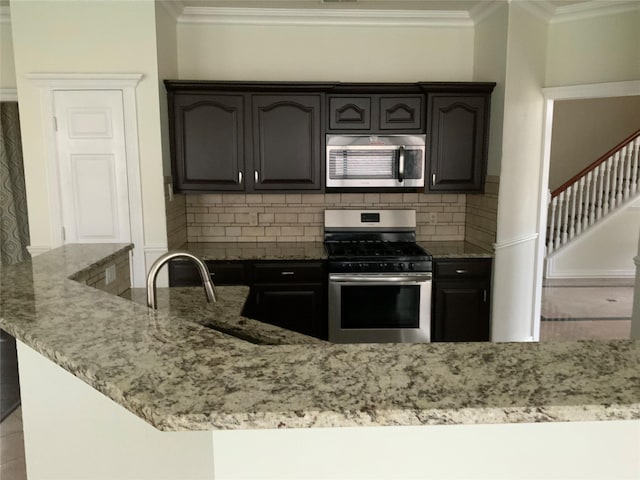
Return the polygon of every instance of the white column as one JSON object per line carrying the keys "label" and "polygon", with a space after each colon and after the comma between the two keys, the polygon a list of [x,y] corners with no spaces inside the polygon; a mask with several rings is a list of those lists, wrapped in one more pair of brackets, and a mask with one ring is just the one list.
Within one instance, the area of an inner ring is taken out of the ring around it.
{"label": "white column", "polygon": [[631,339],[640,340],[640,238],[639,240],[638,251],[638,255],[634,258],[634,262],[636,266],[636,276],[634,294],[632,315],[631,326]]}

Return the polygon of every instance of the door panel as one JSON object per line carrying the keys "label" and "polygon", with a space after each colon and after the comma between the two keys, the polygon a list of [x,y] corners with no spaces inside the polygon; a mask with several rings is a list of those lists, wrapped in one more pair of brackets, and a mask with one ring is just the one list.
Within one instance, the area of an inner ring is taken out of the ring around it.
{"label": "door panel", "polygon": [[129,214],[129,198],[124,129],[124,118],[122,92],[118,90],[108,91],[78,90],[72,91],[54,91],[54,111],[56,122],[56,148],[58,156],[63,224],[66,243],[126,242],[131,241],[131,234]]}

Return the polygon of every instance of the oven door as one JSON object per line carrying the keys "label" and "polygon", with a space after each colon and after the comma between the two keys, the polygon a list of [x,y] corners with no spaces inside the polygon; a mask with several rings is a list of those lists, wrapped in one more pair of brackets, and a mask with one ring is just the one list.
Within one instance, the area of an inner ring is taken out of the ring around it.
{"label": "oven door", "polygon": [[426,342],[430,342],[432,273],[421,273],[329,274],[329,341],[336,343]]}

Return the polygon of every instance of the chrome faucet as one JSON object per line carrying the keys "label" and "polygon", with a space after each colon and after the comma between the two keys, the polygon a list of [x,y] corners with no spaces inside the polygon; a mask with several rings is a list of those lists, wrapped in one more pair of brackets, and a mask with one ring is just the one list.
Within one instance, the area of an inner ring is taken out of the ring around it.
{"label": "chrome faucet", "polygon": [[198,257],[186,251],[172,251],[162,255],[154,262],[149,271],[147,277],[147,303],[150,308],[157,309],[156,290],[156,278],[161,267],[172,259],[179,258],[185,258],[191,260],[197,267],[203,282],[203,285],[208,303],[216,302],[216,295],[215,288],[211,280],[210,273],[205,263]]}

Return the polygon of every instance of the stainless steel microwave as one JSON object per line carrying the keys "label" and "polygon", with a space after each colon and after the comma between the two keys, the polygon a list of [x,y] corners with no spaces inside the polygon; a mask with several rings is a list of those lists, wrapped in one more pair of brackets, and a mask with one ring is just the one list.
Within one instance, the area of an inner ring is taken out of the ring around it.
{"label": "stainless steel microwave", "polygon": [[426,135],[326,135],[326,187],[350,188],[355,187],[384,187],[413,188],[425,187],[425,151]]}

